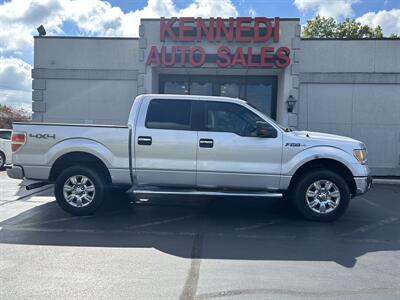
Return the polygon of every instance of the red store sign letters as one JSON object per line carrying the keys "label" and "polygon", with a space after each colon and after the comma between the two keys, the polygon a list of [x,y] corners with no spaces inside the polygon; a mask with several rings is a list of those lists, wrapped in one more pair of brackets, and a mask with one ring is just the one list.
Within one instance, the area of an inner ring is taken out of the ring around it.
{"label": "red store sign letters", "polygon": [[[175,17],[170,19],[160,18],[160,41],[164,42],[168,40],[178,42],[201,42],[204,37],[209,42],[220,42],[224,40],[230,43],[234,42],[241,43],[265,43],[272,40],[273,44],[279,42],[279,18],[277,17],[272,20],[264,17],[258,17],[253,19],[249,17],[230,18],[226,21],[221,18],[212,18],[205,20],[201,18],[193,18],[189,17],[176,19]],[[159,48],[156,45],[151,47],[146,63],[148,65],[173,66],[177,64],[184,65],[189,62],[194,67],[200,67],[207,61],[216,63],[218,67],[222,68],[239,65],[246,67],[281,68],[287,67],[290,63],[290,49],[286,47],[281,47],[277,48],[269,46],[261,46],[256,56],[252,46],[231,48],[225,45],[220,46],[214,54],[207,54],[203,47],[198,44],[195,46],[163,46]],[[178,26],[173,25],[178,22]],[[210,56],[211,61],[206,56]]]}

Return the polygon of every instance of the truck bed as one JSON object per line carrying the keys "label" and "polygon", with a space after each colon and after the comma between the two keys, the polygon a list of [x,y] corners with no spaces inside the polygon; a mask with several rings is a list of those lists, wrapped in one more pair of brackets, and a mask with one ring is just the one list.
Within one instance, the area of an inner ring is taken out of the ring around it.
{"label": "truck bed", "polygon": [[13,162],[17,162],[24,167],[25,177],[30,179],[47,180],[52,166],[56,160],[65,154],[74,152],[78,153],[81,152],[92,154],[102,160],[109,170],[112,177],[119,183],[130,183],[130,133],[131,129],[127,126],[91,124],[70,124],[48,123],[20,122],[14,124],[14,132],[26,132],[26,144],[19,150],[13,154]]}

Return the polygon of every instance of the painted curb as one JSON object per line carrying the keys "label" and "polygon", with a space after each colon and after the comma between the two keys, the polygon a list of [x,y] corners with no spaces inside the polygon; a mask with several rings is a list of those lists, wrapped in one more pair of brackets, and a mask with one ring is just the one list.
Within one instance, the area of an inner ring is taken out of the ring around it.
{"label": "painted curb", "polygon": [[400,179],[389,179],[373,178],[373,184],[385,184],[396,185],[400,185]]}

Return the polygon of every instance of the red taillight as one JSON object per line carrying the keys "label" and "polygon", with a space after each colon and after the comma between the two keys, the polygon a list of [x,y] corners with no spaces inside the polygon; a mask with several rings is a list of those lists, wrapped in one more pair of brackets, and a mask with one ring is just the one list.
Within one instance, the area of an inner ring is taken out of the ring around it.
{"label": "red taillight", "polygon": [[13,153],[19,150],[26,142],[26,135],[25,133],[13,132],[11,138],[11,148]]}

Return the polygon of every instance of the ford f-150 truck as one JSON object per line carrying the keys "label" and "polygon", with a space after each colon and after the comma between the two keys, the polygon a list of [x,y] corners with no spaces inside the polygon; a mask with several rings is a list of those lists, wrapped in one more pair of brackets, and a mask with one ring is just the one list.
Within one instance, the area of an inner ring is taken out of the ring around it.
{"label": "ford f-150 truck", "polygon": [[363,143],[347,137],[314,132],[296,131],[281,127],[268,117],[242,100],[222,97],[183,95],[148,94],[138,96],[132,106],[127,126],[88,125],[37,123],[15,123],[12,138],[13,164],[7,168],[8,175],[13,178],[27,178],[55,184],[55,196],[60,206],[69,213],[77,215],[91,214],[100,206],[111,186],[123,188],[133,195],[140,194],[168,194],[230,196],[284,197],[291,200],[301,215],[310,220],[325,221],[335,220],[345,212],[352,197],[367,192],[372,182],[367,162],[367,150]]}

